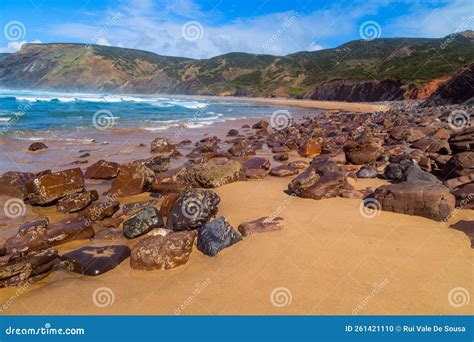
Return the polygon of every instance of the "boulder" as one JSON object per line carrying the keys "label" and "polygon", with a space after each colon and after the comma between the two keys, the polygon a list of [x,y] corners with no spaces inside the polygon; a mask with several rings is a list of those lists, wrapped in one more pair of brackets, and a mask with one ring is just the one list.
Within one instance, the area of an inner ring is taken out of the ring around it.
{"label": "boulder", "polygon": [[266,129],[269,125],[268,121],[264,120],[261,120],[259,121],[253,125],[252,124],[252,129]]}
{"label": "boulder", "polygon": [[110,246],[96,247],[90,246],[86,246],[70,252],[66,253],[61,256],[61,262],[65,267],[68,270],[79,274],[91,276],[97,276],[105,273],[115,268],[123,261],[130,256],[131,252],[129,246],[119,245],[114,245]]}
{"label": "boulder", "polygon": [[451,149],[449,144],[446,140],[442,140],[438,138],[431,136],[427,136],[412,144],[411,147],[428,153],[436,153],[440,154],[445,155],[451,154]]}
{"label": "boulder", "polygon": [[239,131],[235,129],[232,129],[228,131],[227,135],[230,136],[237,136],[239,135]]}
{"label": "boulder", "polygon": [[32,251],[45,249],[50,247],[68,242],[73,240],[86,239],[91,239],[94,235],[94,230],[88,221],[81,217],[69,218],[50,225],[47,219],[42,219],[26,223],[20,226],[18,233],[14,236],[6,240],[4,247],[8,254],[13,254],[26,253]]}
{"label": "boulder", "polygon": [[71,213],[79,211],[85,208],[98,199],[98,193],[95,189],[91,191],[86,191],[79,193],[73,194],[62,198],[57,202],[56,207],[59,212]]}
{"label": "boulder", "polygon": [[474,151],[474,127],[470,127],[453,134],[451,136],[449,139],[449,143],[454,153],[466,152],[467,151]]}
{"label": "boulder", "polygon": [[158,208],[153,206],[148,207],[144,208],[124,221],[123,226],[123,233],[126,238],[130,239],[135,238],[144,234],[150,231],[155,228],[163,228],[165,225],[161,214]]}
{"label": "boulder", "polygon": [[237,157],[252,155],[255,155],[255,150],[252,145],[251,142],[245,139],[242,139],[235,143],[232,147],[228,149],[228,151],[232,156]]}
{"label": "boulder", "polygon": [[0,288],[9,287],[22,287],[27,286],[46,277],[53,270],[55,266],[59,264],[59,259],[58,252],[53,249],[47,249],[47,250],[31,252],[21,258],[13,256],[4,262],[0,262]]}
{"label": "boulder", "polygon": [[343,149],[345,153],[347,159],[350,163],[358,165],[372,163],[376,162],[378,158],[382,155],[383,150],[379,142],[371,140],[366,141],[350,142],[345,145]]}
{"label": "boulder", "polygon": [[451,157],[451,158],[446,164],[443,170],[444,176],[445,179],[449,179],[474,174],[474,151],[465,151],[467,152],[462,152],[455,155]]}
{"label": "boulder", "polygon": [[377,188],[373,195],[369,196],[379,202],[382,210],[395,212],[399,213],[426,217],[438,221],[446,220],[450,217],[451,213],[455,207],[455,198],[444,185],[428,182],[418,181],[420,182],[406,182],[395,184],[382,186]]}
{"label": "boulder", "polygon": [[83,211],[82,216],[90,222],[97,222],[102,220],[113,215],[119,208],[119,202],[109,199],[102,201],[97,201],[93,203]]}
{"label": "boulder", "polygon": [[308,139],[299,146],[298,151],[299,155],[303,156],[304,157],[310,157],[321,154],[321,146],[316,139]]}
{"label": "boulder", "polygon": [[99,161],[91,165],[85,169],[84,177],[88,179],[110,179],[114,178],[118,175],[119,171],[119,164],[114,162],[110,162],[103,160],[99,160]]}
{"label": "boulder", "polygon": [[133,269],[146,270],[157,270],[174,268],[185,264],[189,259],[196,235],[196,231],[185,231],[181,232],[172,232],[164,236],[161,235],[151,236],[141,240],[132,248],[130,264]]}
{"label": "boulder", "polygon": [[136,213],[142,209],[146,207],[156,205],[158,201],[155,199],[152,199],[148,200],[124,204],[122,210],[125,215],[131,215]]}
{"label": "boulder", "polygon": [[36,151],[46,149],[48,149],[48,146],[41,142],[35,142],[31,144],[30,144],[28,148],[29,151]]}
{"label": "boulder", "polygon": [[245,161],[243,165],[245,172],[246,177],[249,179],[261,179],[265,178],[268,174],[271,166],[271,162],[267,158],[259,157],[254,157]]}
{"label": "boulder", "polygon": [[225,185],[233,182],[245,180],[245,173],[242,164],[235,160],[229,160],[222,158],[215,158],[203,163],[197,164],[192,166],[185,171],[181,178],[186,183],[194,187],[213,188]]}
{"label": "boulder", "polygon": [[0,178],[0,195],[4,195],[18,198],[24,200],[28,193],[26,189],[26,184],[30,181],[35,178],[35,174],[26,172],[7,171]]}
{"label": "boulder", "polygon": [[183,191],[179,197],[173,205],[171,210],[168,216],[167,227],[175,231],[199,229],[202,225],[217,214],[220,197],[215,193],[209,190],[203,190],[189,189],[184,191]]}
{"label": "boulder", "polygon": [[299,170],[291,166],[287,165],[280,165],[275,167],[270,170],[270,175],[278,177],[286,177],[296,175],[299,173]]}
{"label": "boulder", "polygon": [[168,171],[170,163],[170,158],[159,155],[160,156],[155,156],[141,161],[142,164],[156,173],[159,173]]}
{"label": "boulder", "polygon": [[399,163],[391,163],[386,166],[384,173],[385,178],[394,182],[406,182],[404,181],[412,182],[425,181],[437,183],[442,183],[434,175],[422,170],[415,161],[411,160],[404,159]]}
{"label": "boulder", "polygon": [[166,138],[163,138],[159,137],[155,139],[154,139],[151,144],[151,153],[164,153],[173,151],[176,147],[171,141]]}
{"label": "boulder", "polygon": [[358,170],[356,174],[357,178],[376,178],[377,176],[377,171],[375,168],[368,166],[363,166]]}
{"label": "boulder", "polygon": [[474,182],[472,183],[466,184],[461,187],[453,192],[454,197],[455,195],[456,201],[456,207],[459,209],[474,209]]}
{"label": "boulder", "polygon": [[160,209],[161,214],[166,217],[168,216],[174,204],[178,199],[180,195],[180,193],[167,193],[163,198],[163,200]]}
{"label": "boulder", "polygon": [[273,156],[273,159],[277,161],[285,161],[289,160],[289,156],[288,153],[278,153]]}
{"label": "boulder", "polygon": [[220,217],[212,221],[205,223],[198,232],[198,236],[197,247],[200,251],[209,256],[215,256],[223,249],[228,247],[242,240],[242,238],[231,226],[225,219],[224,217]]}
{"label": "boulder", "polygon": [[47,205],[65,196],[84,191],[84,179],[83,174],[80,168],[75,168],[58,172],[42,175],[33,179],[26,183],[26,189],[27,195],[25,201],[33,205]]}
{"label": "boulder", "polygon": [[261,233],[271,231],[275,231],[283,229],[283,223],[282,225],[283,218],[279,217],[272,218],[268,217],[262,217],[252,221],[242,223],[238,226],[238,230],[244,237],[258,233]]}
{"label": "boulder", "polygon": [[124,197],[136,195],[148,190],[148,189],[153,181],[155,175],[153,171],[139,162],[120,165],[120,171],[118,176],[114,180],[108,194],[111,197]]}

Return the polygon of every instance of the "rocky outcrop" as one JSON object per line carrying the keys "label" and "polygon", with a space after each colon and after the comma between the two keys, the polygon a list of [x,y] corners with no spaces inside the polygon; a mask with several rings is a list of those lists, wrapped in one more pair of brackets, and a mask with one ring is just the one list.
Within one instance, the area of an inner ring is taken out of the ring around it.
{"label": "rocky outcrop", "polygon": [[206,162],[197,164],[187,169],[184,173],[181,178],[184,182],[194,187],[213,188],[225,185],[233,182],[245,180],[245,172],[241,163],[235,160],[230,160],[223,158],[214,158]]}

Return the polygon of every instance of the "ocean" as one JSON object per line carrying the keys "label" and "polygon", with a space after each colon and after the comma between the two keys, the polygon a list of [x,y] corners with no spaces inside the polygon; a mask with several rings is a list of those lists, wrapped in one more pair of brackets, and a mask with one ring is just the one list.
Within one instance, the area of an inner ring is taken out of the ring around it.
{"label": "ocean", "polygon": [[48,92],[44,91],[13,90],[2,89],[0,93],[0,130],[3,135],[17,134],[26,131],[56,131],[87,130],[94,127],[99,129],[112,128],[140,128],[150,131],[159,131],[181,126],[189,128],[205,127],[217,122],[222,122],[239,119],[268,117],[276,110],[290,110],[296,112],[302,109],[265,106],[243,101],[192,99],[180,97],[96,94]]}

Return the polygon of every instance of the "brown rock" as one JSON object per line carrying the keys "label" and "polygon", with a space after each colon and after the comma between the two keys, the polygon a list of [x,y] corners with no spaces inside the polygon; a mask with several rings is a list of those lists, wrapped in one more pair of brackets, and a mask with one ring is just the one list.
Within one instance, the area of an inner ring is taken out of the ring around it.
{"label": "brown rock", "polygon": [[96,190],[90,191],[85,191],[81,193],[74,194],[66,196],[59,200],[56,206],[58,211],[68,213],[76,212],[85,208],[89,205],[94,201],[98,200],[98,194]]}
{"label": "brown rock", "polygon": [[474,151],[469,151],[465,152],[462,152],[455,155],[451,157],[451,158],[445,166],[443,170],[444,175],[445,179],[449,179],[474,174]]}
{"label": "brown rock", "polygon": [[26,184],[26,190],[27,192],[26,201],[31,204],[36,205],[47,205],[61,198],[75,193],[82,192],[84,188],[84,178],[80,168],[75,168],[54,173],[42,175],[33,179]]}
{"label": "brown rock", "polygon": [[22,200],[26,198],[27,194],[26,185],[29,181],[35,178],[35,176],[33,173],[21,172],[10,171],[3,174],[0,178],[0,195],[5,195],[22,199]]}
{"label": "brown rock", "polygon": [[273,157],[274,160],[279,161],[285,161],[289,159],[289,157],[288,153],[278,153],[280,154],[275,154]]}
{"label": "brown rock", "polygon": [[132,163],[120,165],[120,171],[118,176],[114,180],[108,194],[111,197],[123,197],[137,195],[147,190],[154,178],[154,172],[139,162],[137,163]]}
{"label": "brown rock", "polygon": [[261,120],[259,121],[251,127],[254,129],[266,129],[269,125],[269,123],[268,122],[264,120]]}
{"label": "brown rock", "polygon": [[107,199],[109,200],[95,202],[85,209],[82,215],[90,222],[95,222],[100,221],[107,217],[111,217],[119,208],[119,202],[113,200]]}
{"label": "brown rock", "polygon": [[404,214],[421,216],[440,221],[448,219],[455,206],[455,198],[444,185],[431,182],[404,182],[399,184],[385,185],[377,188],[372,197],[380,203],[382,210],[390,211]]}
{"label": "brown rock", "polygon": [[163,201],[160,208],[160,211],[162,215],[167,217],[171,210],[171,209],[178,198],[179,198],[180,194],[181,193],[168,193],[163,197]]}
{"label": "brown rock", "polygon": [[299,170],[291,166],[287,165],[280,165],[276,167],[275,167],[270,170],[270,175],[278,177],[284,177],[291,176],[295,175],[299,173]]}
{"label": "brown rock", "polygon": [[351,142],[347,143],[344,147],[344,151],[347,159],[350,163],[358,165],[365,164],[374,163],[381,155],[383,151],[379,142],[373,141],[365,141],[361,142]]}
{"label": "brown rock", "polygon": [[84,177],[88,179],[110,179],[114,178],[118,175],[119,171],[119,164],[114,162],[109,162],[104,160],[100,160],[85,169]]}
{"label": "brown rock", "polygon": [[133,269],[148,270],[152,270],[171,269],[183,265],[188,261],[196,235],[196,231],[185,231],[183,232],[173,232],[163,236],[159,235],[148,237],[138,242],[133,248],[131,254],[130,264]]}
{"label": "brown rock", "polygon": [[245,173],[242,164],[235,160],[228,160],[224,158],[215,158],[203,163],[197,164],[192,166],[186,170],[181,178],[184,182],[194,187],[213,188],[225,185],[233,182],[245,180]]}
{"label": "brown rock", "polygon": [[272,218],[268,217],[261,217],[261,218],[248,222],[241,223],[238,227],[239,232],[244,236],[249,236],[258,233],[266,232],[271,231],[275,231],[283,229],[283,225],[282,224],[283,218],[279,217]]}
{"label": "brown rock", "polygon": [[455,133],[449,138],[449,143],[452,149],[456,153],[470,151],[474,151],[474,127],[470,127]]}
{"label": "brown rock", "polygon": [[165,138],[157,137],[159,138],[154,139],[151,144],[151,153],[163,153],[170,152],[176,148],[176,147],[172,142]]}
{"label": "brown rock", "polygon": [[28,148],[29,151],[36,151],[46,149],[48,149],[48,146],[41,142],[33,142]]}
{"label": "brown rock", "polygon": [[155,199],[151,199],[149,200],[142,201],[138,202],[135,202],[124,204],[122,210],[125,215],[132,215],[136,213],[142,209],[149,206],[153,206],[157,204],[157,200]]}
{"label": "brown rock", "polygon": [[246,177],[250,179],[260,179],[264,178],[268,175],[271,165],[270,161],[266,158],[258,157],[254,157],[245,161],[243,165],[245,172]]}
{"label": "brown rock", "polygon": [[304,157],[310,157],[321,154],[321,145],[314,139],[309,139],[299,146],[298,151],[299,154]]}

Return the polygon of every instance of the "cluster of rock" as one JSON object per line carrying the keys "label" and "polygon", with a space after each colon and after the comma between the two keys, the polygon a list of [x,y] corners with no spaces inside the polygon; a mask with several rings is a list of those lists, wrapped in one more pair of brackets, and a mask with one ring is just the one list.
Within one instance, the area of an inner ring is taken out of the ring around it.
{"label": "cluster of rock", "polygon": [[[288,194],[315,200],[338,197],[376,200],[382,210],[421,216],[440,221],[448,221],[455,207],[462,209],[473,208],[474,172],[474,127],[453,128],[448,119],[453,110],[461,110],[471,115],[472,107],[441,107],[397,108],[385,113],[368,113],[364,114],[329,112],[313,117],[306,117],[283,128],[273,129],[266,120],[261,120],[252,126],[244,125],[241,131],[232,128],[224,141],[212,135],[193,143],[187,139],[176,144],[161,136],[151,143],[151,157],[123,164],[101,160],[84,169],[76,168],[55,172],[48,170],[39,173],[7,172],[0,177],[0,194],[18,198],[33,206],[56,206],[57,211],[68,216],[63,220],[52,223],[45,217],[21,225],[16,235],[8,238],[0,252],[0,286],[20,286],[44,277],[59,265],[71,271],[90,276],[100,275],[116,267],[130,256],[131,268],[144,270],[167,269],[186,264],[194,246],[205,255],[214,256],[224,249],[255,233],[280,230],[283,219],[264,217],[240,224],[236,231],[224,217],[218,217],[220,197],[211,189],[239,181],[254,181],[270,177],[293,177],[288,183]],[[54,246],[78,239],[113,240],[128,239],[127,245],[86,246],[59,256]],[[357,178],[384,178],[391,183],[374,189],[354,190]],[[97,190],[85,188],[88,178],[110,182],[110,188],[102,199]],[[123,198],[151,191],[160,198],[120,205]],[[186,158],[184,164],[170,169],[171,159]],[[259,153],[263,149],[271,151],[273,159]],[[179,149],[188,151],[185,157]]]}

